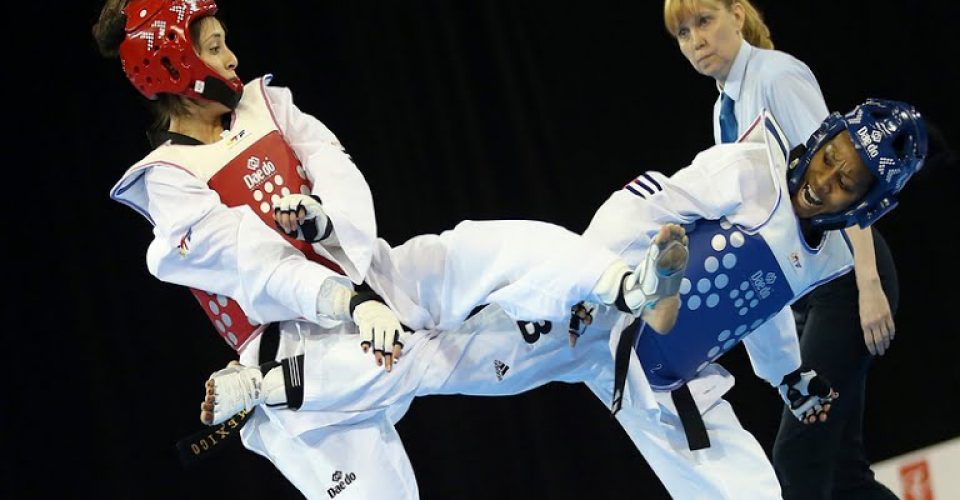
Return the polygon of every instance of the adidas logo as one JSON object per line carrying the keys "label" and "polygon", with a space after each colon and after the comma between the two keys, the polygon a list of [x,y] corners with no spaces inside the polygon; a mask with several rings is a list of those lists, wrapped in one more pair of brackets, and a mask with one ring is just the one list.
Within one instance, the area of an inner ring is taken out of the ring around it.
{"label": "adidas logo", "polygon": [[510,367],[504,363],[499,360],[495,360],[494,363],[496,373],[498,381],[502,381],[503,378]]}

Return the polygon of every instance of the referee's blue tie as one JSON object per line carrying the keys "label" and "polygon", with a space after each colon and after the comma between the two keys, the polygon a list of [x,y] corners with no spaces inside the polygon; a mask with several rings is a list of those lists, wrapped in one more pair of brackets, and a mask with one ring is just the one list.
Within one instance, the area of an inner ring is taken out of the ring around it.
{"label": "referee's blue tie", "polygon": [[736,118],[734,112],[734,100],[725,93],[721,93],[722,96],[719,117],[719,122],[721,130],[721,143],[728,143],[735,142],[738,137],[738,128]]}

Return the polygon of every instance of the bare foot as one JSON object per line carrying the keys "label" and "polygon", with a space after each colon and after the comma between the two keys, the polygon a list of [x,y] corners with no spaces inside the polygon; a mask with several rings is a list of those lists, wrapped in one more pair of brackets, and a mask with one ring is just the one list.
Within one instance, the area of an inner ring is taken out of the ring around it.
{"label": "bare foot", "polygon": [[660,275],[668,276],[685,268],[688,256],[688,239],[682,226],[675,224],[664,224],[652,241],[660,248],[661,253],[657,258],[657,270]]}
{"label": "bare foot", "polygon": [[686,267],[688,258],[688,239],[683,228],[676,224],[664,224],[651,242],[656,245],[660,252],[656,257],[656,272],[660,280],[669,280],[674,283],[671,289],[674,293],[661,297],[653,307],[644,311],[643,318],[653,330],[662,335],[669,333],[676,324],[679,311],[679,281]]}
{"label": "bare foot", "polygon": [[204,400],[201,404],[201,408],[200,421],[206,425],[212,425],[214,415],[215,401],[216,403],[215,392],[215,383],[212,379],[206,381],[205,388],[205,396]]}

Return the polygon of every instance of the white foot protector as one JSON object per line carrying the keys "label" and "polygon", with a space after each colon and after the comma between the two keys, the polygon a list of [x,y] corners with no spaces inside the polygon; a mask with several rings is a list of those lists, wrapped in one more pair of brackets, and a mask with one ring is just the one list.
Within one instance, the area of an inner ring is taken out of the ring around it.
{"label": "white foot protector", "polygon": [[214,425],[224,422],[243,410],[248,411],[263,403],[273,404],[285,401],[284,383],[282,369],[278,366],[273,368],[264,377],[259,367],[248,367],[232,361],[227,367],[214,373],[209,378],[214,381],[214,402],[213,419],[210,425]]}
{"label": "white foot protector", "polygon": [[688,250],[686,244],[680,240],[672,239],[665,242],[658,242],[650,246],[644,261],[639,265],[623,280],[623,296],[625,304],[633,311],[639,311],[644,307],[653,306],[659,299],[678,294],[688,259]]}
{"label": "white foot protector", "polygon": [[687,262],[688,254],[685,235],[680,239],[669,239],[663,242],[657,241],[650,245],[644,260],[632,272],[623,261],[614,262],[602,275],[593,291],[602,303],[615,306],[622,311],[639,316],[645,307],[653,307],[659,299],[676,294],[679,289]]}

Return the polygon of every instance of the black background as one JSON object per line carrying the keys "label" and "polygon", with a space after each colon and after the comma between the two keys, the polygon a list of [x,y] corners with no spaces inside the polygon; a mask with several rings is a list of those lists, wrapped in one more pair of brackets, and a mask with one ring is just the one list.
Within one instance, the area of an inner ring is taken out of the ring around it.
{"label": "black background", "polygon": [[[335,132],[366,176],[375,196],[380,235],[395,245],[414,235],[447,229],[462,219],[540,218],[580,232],[608,194],[645,169],[672,173],[712,143],[710,116],[716,93],[712,80],[694,73],[662,26],[661,3],[652,1],[351,1],[222,2],[220,6],[244,80],[273,72],[275,85],[291,87],[298,107],[318,117]],[[205,377],[232,357],[186,289],[159,282],[147,273],[144,254],[151,237],[148,223],[131,210],[110,200],[107,192],[123,171],[146,153],[147,108],[122,75],[118,61],[99,59],[88,31],[101,6],[98,2],[32,2],[9,15],[5,78],[7,86],[7,198],[4,312],[8,390],[4,390],[2,482],[7,498],[298,498],[298,493],[265,461],[237,444],[198,469],[182,470],[172,444],[200,427],[197,410]],[[666,493],[603,406],[582,386],[554,384],[511,398],[430,397],[418,399],[399,425],[424,498],[660,498]],[[958,209],[957,164],[922,171],[903,195],[901,207],[878,224],[893,250],[900,274],[901,304],[893,349],[876,363],[869,379],[865,439],[870,459],[879,460],[960,435],[957,305],[959,281],[955,215]],[[767,2],[760,3],[778,47],[804,60],[816,74],[831,110],[846,110],[870,95],[912,102],[956,145],[960,135],[957,100],[960,10],[949,2]],[[741,347],[721,363],[738,376],[729,398],[745,426],[769,452],[779,422],[780,397],[751,373]]]}

